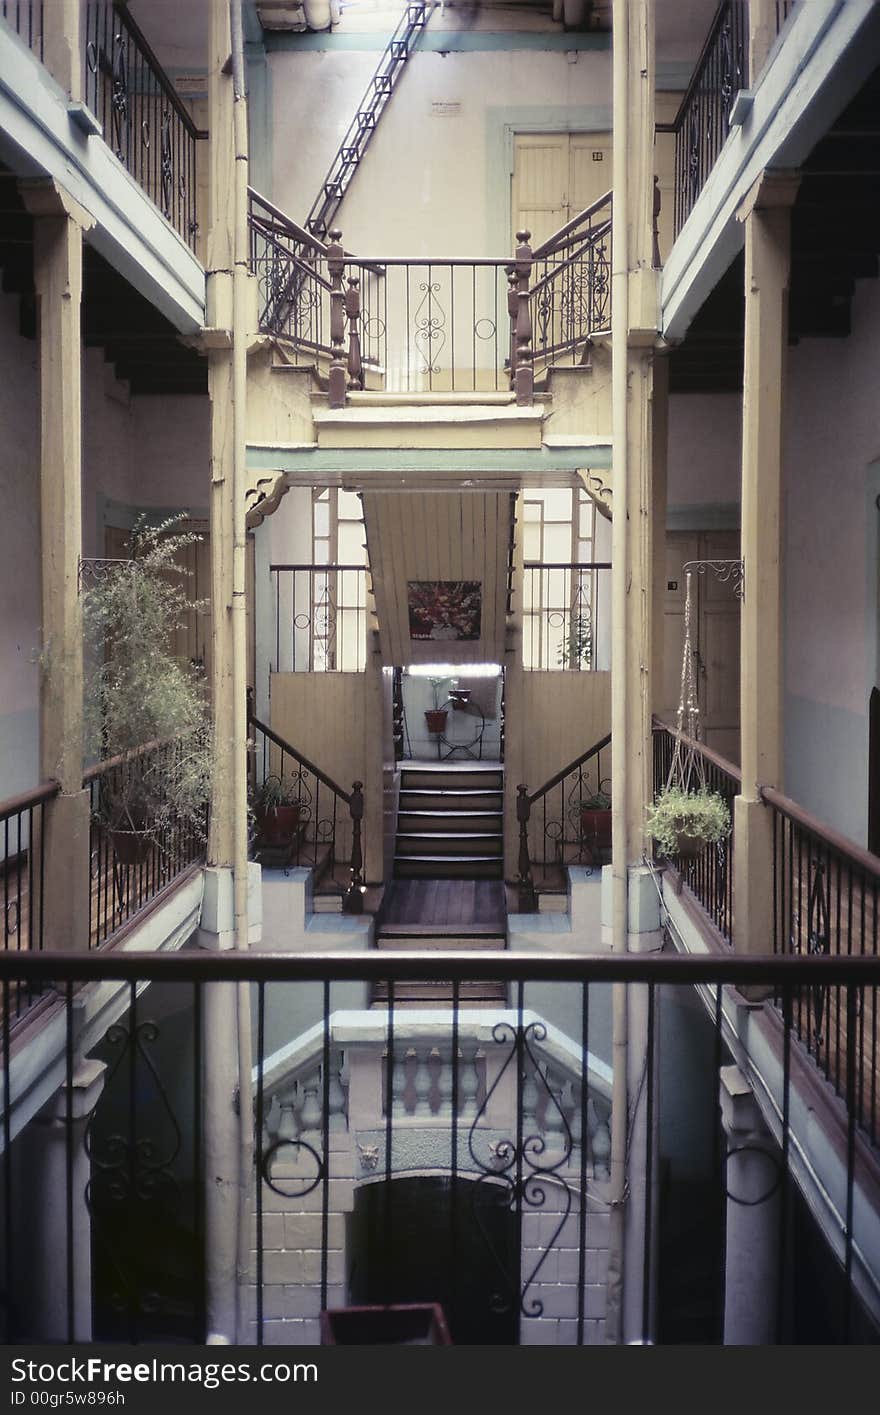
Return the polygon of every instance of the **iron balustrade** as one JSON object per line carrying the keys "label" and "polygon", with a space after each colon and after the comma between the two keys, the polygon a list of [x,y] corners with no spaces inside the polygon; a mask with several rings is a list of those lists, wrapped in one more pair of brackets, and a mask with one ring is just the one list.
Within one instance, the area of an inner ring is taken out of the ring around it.
{"label": "iron balustrade", "polygon": [[329,309],[330,283],[325,272],[327,246],[301,227],[253,189],[248,189],[248,215],[251,269],[257,280],[259,293],[259,327],[288,338],[301,353],[312,356],[331,355]]}
{"label": "iron balustrade", "polygon": [[275,652],[271,667],[274,672],[363,672],[366,666],[367,570],[364,565],[274,565],[269,566],[274,584]]}
{"label": "iron balustrade", "polygon": [[[839,834],[776,790],[761,788],[761,797],[773,817],[773,951],[779,955],[834,957],[867,956],[878,959],[878,894],[880,890],[880,859]],[[793,1029],[837,1093],[853,1105],[858,1122],[877,1142],[880,1111],[878,1096],[878,987],[862,989],[856,1014],[850,1018],[840,988],[817,985],[794,993]],[[851,1052],[849,1028],[857,1028],[856,1071],[850,1069]]]}
{"label": "iron balustrade", "polygon": [[[644,1049],[641,1081],[629,1100],[626,1203],[645,1240],[627,1282],[644,1289],[634,1333],[644,1342],[716,1342],[722,1337],[724,1268],[754,1261],[723,1236],[739,1206],[768,1205],[769,1258],[754,1300],[766,1307],[769,1342],[815,1341],[816,1295],[794,1276],[805,1220],[799,1186],[817,1181],[808,1165],[832,1154],[845,1157],[831,1206],[836,1224],[823,1278],[823,1308],[839,1303],[838,1324],[821,1329],[826,1342],[877,1340],[878,1275],[868,1256],[880,1210],[876,1159],[850,1102],[810,1102],[813,1148],[798,1119],[815,1070],[798,1043],[792,1019],[799,992],[820,982],[840,988],[850,1017],[877,980],[877,962],[869,958],[477,953],[210,954],[197,950],[174,954],[4,954],[0,959],[2,1099],[2,1292],[6,1342],[100,1340],[202,1342],[207,1338],[205,1251],[222,1236],[206,1232],[206,1148],[222,1163],[211,1127],[231,1080],[212,1070],[234,1039],[211,1034],[220,985],[246,984],[254,1017],[251,1090],[254,1130],[247,1198],[253,1233],[251,1268],[242,1274],[243,1343],[317,1343],[319,1313],[356,1303],[441,1302],[457,1343],[585,1345],[607,1340],[614,1080],[606,1028],[612,986],[625,984],[631,1007],[630,1038]],[[745,987],[776,991],[782,1011],[753,1005],[749,1022],[768,1044],[766,1131],[723,1132],[719,1100]],[[35,1101],[25,1056],[10,1043],[13,999],[22,987],[49,992],[56,1024],[46,1036],[58,1097]],[[663,1070],[657,1040],[696,987],[706,1007],[700,1066]],[[663,1158],[663,1117],[689,1106],[688,1163],[703,1175],[698,1192]],[[395,1001],[407,980],[448,978],[445,1005],[416,1013]],[[474,979],[504,982],[506,1001],[475,1011],[462,1002]],[[707,1261],[689,1272],[687,1303],[674,1308],[675,1278],[696,1247]],[[671,1222],[677,1206],[688,1205],[690,1249]],[[413,1181],[429,1164],[433,1178],[412,1204]],[[77,1110],[88,1056],[92,1091],[86,1106]],[[51,1233],[52,1266],[33,1261]],[[46,1191],[48,1146],[53,1146],[55,1189]],[[857,1031],[849,1029],[845,1046],[854,1065]],[[365,1005],[382,987],[388,1000],[381,1009]],[[662,1168],[664,1201],[654,1202]]]}
{"label": "iron balustrade", "polygon": [[165,783],[181,768],[187,751],[186,737],[164,742],[154,742],[94,764],[84,774],[83,785],[89,792],[91,820],[89,869],[90,873],[88,930],[89,948],[101,948],[161,894],[165,889],[204,859],[208,812],[206,802],[203,825],[164,809]]}
{"label": "iron balustrade", "polygon": [[85,63],[85,100],[102,126],[104,138],[122,164],[188,245],[195,248],[199,227],[197,204],[197,149],[199,140],[207,138],[207,132],[199,129],[125,5],[109,0],[88,0],[86,8]]}
{"label": "iron balustrade", "polygon": [[734,900],[733,877],[734,843],[734,798],[741,790],[741,773],[738,767],[708,747],[655,718],[653,730],[653,784],[655,796],[666,787],[677,737],[700,757],[707,787],[723,798],[730,812],[731,834],[724,840],[708,845],[693,859],[674,858],[673,862],[684,884],[701,905],[725,941],[732,945],[734,937]]}
{"label": "iron balustrade", "polygon": [[526,784],[517,786],[517,816],[519,831],[518,882],[520,909],[529,913],[537,907],[537,894],[547,891],[560,891],[566,888],[565,869],[573,865],[593,869],[610,859],[611,835],[611,735],[607,734],[530,795]]}
{"label": "iron balustrade", "polygon": [[591,337],[611,331],[612,192],[608,192],[569,221],[556,233],[534,250],[529,292],[533,345],[533,361],[536,370],[564,363],[578,364],[585,361]]}
{"label": "iron balustrade", "polygon": [[593,671],[610,668],[610,562],[558,563],[526,562],[524,568],[522,617],[523,621],[523,666],[529,670]]}
{"label": "iron balustrade", "polygon": [[44,20],[45,0],[2,0],[0,7],[0,14],[7,24],[13,29],[35,54],[42,60],[44,51]]}
{"label": "iron balustrade", "polygon": [[[249,782],[254,811],[254,847],[261,864],[309,868],[315,872],[315,882],[328,881],[343,894],[343,905],[347,912],[362,913],[364,892],[362,826],[364,806],[363,783],[356,781],[348,792],[288,742],[249,711]],[[294,807],[294,814],[283,828],[274,806],[280,803]]]}
{"label": "iron balustrade", "polygon": [[[0,826],[2,830],[2,855],[0,861],[2,877],[3,921],[3,950],[18,952],[42,951],[45,940],[44,920],[46,805],[59,794],[60,788],[57,782],[48,782],[0,803]],[[18,990],[11,1005],[16,1017],[25,1011],[38,995]]]}
{"label": "iron balustrade", "polygon": [[737,92],[749,86],[749,0],[721,0],[689,83],[673,122],[657,126],[657,131],[675,133],[674,185],[675,189],[674,236],[679,234],[710,174],[728,136],[730,112]]}

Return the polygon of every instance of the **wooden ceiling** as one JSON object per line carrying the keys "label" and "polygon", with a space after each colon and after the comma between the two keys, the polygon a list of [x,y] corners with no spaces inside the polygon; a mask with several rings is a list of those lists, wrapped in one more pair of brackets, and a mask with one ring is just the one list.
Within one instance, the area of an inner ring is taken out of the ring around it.
{"label": "wooden ceiling", "polygon": [[[512,498],[510,492],[422,492],[364,492],[363,506],[383,660],[386,665],[404,666],[435,661],[462,663],[503,661],[508,600],[509,561],[512,529]],[[410,635],[408,585],[413,581],[478,581],[482,586],[480,634],[479,640],[413,640]]]}

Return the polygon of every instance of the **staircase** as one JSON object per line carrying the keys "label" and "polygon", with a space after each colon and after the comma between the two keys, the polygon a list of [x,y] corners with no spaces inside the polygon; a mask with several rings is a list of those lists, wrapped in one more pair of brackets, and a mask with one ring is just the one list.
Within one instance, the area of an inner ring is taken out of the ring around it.
{"label": "staircase", "polygon": [[394,870],[395,879],[476,880],[503,880],[503,767],[459,762],[449,763],[420,762],[402,768]]}
{"label": "staircase", "polygon": [[429,3],[408,3],[370,81],[353,119],[332,162],[305,221],[307,231],[322,241],[326,241],[343,197],[375,131],[382,112],[399,80],[411,52],[426,26],[429,10],[434,6]]}

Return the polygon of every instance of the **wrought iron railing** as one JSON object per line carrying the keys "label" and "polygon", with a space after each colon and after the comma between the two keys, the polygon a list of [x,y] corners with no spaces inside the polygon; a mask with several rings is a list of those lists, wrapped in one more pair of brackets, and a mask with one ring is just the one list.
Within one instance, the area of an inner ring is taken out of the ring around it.
{"label": "wrought iron railing", "polygon": [[593,671],[610,668],[610,562],[587,562],[580,564],[525,562],[523,585],[523,666],[530,670]]}
{"label": "wrought iron railing", "polygon": [[166,805],[169,786],[185,772],[190,739],[183,737],[171,741],[147,743],[139,749],[99,761],[85,772],[83,784],[89,791],[91,818],[89,912],[89,948],[100,948],[173,882],[204,858],[208,809],[180,814]]}
{"label": "wrought iron railing", "polygon": [[533,337],[533,359],[536,370],[565,362],[575,364],[583,362],[592,336],[610,332],[611,318],[612,192],[608,192],[567,223],[555,234],[534,250],[529,296]]}
{"label": "wrought iron railing", "polygon": [[520,910],[530,913],[536,906],[539,892],[565,889],[565,868],[571,864],[594,868],[610,859],[611,837],[611,737],[609,733],[559,771],[542,786],[530,794],[526,785],[517,786],[517,817],[519,829],[518,882]]}
{"label": "wrought iron railing", "polygon": [[[761,795],[773,817],[773,949],[776,954],[828,957],[868,956],[880,960],[878,902],[880,895],[880,858],[857,846],[774,789],[762,788]],[[838,988],[817,985],[794,993],[793,1027],[820,1070],[854,1109],[859,1122],[877,1143],[880,1111],[878,1092],[878,993],[880,966],[878,961],[878,984],[860,993],[855,1014],[847,1012],[847,999]],[[849,1033],[857,1030],[856,1069],[849,1069]]]}
{"label": "wrought iron railing", "polygon": [[[205,1343],[208,1308],[236,1307],[224,1289],[207,1290],[206,1235],[207,1150],[213,1189],[224,1150],[211,1128],[232,1104],[235,1034],[217,1031],[218,983],[249,985],[254,1023],[251,1087],[236,1091],[239,1113],[253,1116],[253,1156],[243,1178],[252,1220],[249,1264],[240,1270],[240,1329],[218,1333],[241,1344],[319,1344],[320,1326],[355,1319],[350,1307],[439,1302],[457,1343],[593,1345],[615,1339],[611,1215],[625,1192],[629,1220],[643,1239],[635,1259],[627,1252],[626,1281],[642,1295],[627,1340],[716,1344],[722,1337],[725,1283],[750,1282],[766,1335],[752,1336],[750,1303],[727,1312],[727,1341],[858,1343],[870,1339],[880,1300],[875,1251],[880,1199],[875,1160],[851,1104],[817,1103],[815,1070],[798,1045],[791,1019],[798,992],[823,980],[840,989],[852,1014],[877,979],[872,959],[773,958],[488,953],[138,953],[0,956],[2,1107],[0,1278],[7,1343],[97,1341]],[[722,1115],[728,1042],[742,1045],[741,988],[774,988],[782,998],[782,1019],[756,1004],[748,1019],[771,1099],[761,1113]],[[10,996],[27,987],[51,991],[59,1023],[41,1044],[57,1078],[53,1126],[36,1114],[51,1099],[10,1045]],[[615,1188],[610,1174],[615,1076],[606,1023],[614,984],[628,988],[630,1047],[641,1047],[638,1085],[629,1094],[624,1174]],[[657,1041],[698,987],[707,1005],[699,1064],[661,1073]],[[820,1192],[832,1250],[822,1271],[822,1303],[795,1272],[805,1233],[801,1184]],[[402,1005],[406,981],[449,979],[443,1006],[415,1013]],[[682,1163],[663,1165],[664,1116],[688,1114]],[[506,1001],[475,1012],[463,1004],[473,980],[504,982]],[[756,1207],[762,1238],[761,1275],[754,1274],[755,1251],[737,1233]],[[32,1194],[45,1192],[50,1145],[57,1186],[36,1206]],[[688,1264],[686,1302],[672,1305],[684,1262]],[[33,1260],[51,1241],[52,1264]],[[687,1211],[687,1242],[674,1216]],[[662,1166],[663,1203],[654,1202]],[[367,1007],[381,989],[387,1003]]]}
{"label": "wrought iron railing", "polygon": [[291,342],[290,356],[299,364],[327,363],[330,407],[343,406],[348,392],[374,387],[403,392],[515,392],[518,404],[531,402],[536,358],[543,369],[556,362],[583,360],[591,336],[610,328],[610,194],[583,212],[533,254],[526,232],[520,232],[514,259],[418,258],[354,258],[343,248],[339,231],[331,231],[326,245],[251,190],[250,197],[251,264],[260,289],[260,327]]}
{"label": "wrought iron railing", "polygon": [[42,60],[44,49],[44,20],[45,0],[0,0],[0,14],[5,21]]}
{"label": "wrought iron railing", "polygon": [[367,570],[363,565],[270,565],[273,580],[275,624],[275,652],[271,667],[274,672],[363,672],[366,666]]}
{"label": "wrought iron railing", "polygon": [[696,858],[686,859],[677,857],[672,861],[688,889],[700,903],[726,942],[733,943],[734,908],[733,875],[734,843],[733,823],[734,817],[733,802],[741,787],[741,773],[738,767],[725,759],[701,742],[696,742],[684,733],[678,734],[675,729],[655,718],[653,734],[653,783],[655,795],[667,785],[677,737],[700,757],[706,786],[721,795],[730,811],[731,833],[726,839],[706,845]]}
{"label": "wrought iron railing", "polygon": [[748,0],[721,0],[687,89],[672,124],[658,125],[657,130],[675,134],[675,173],[674,236],[679,234],[708,178],[728,135],[730,112],[737,92],[749,85]]}
{"label": "wrought iron railing", "polygon": [[[56,782],[48,782],[0,803],[0,848],[0,867],[3,908],[3,950],[22,952],[42,951],[45,942],[43,901],[45,888],[44,851],[46,828],[46,804],[58,795],[60,788]],[[11,1005],[16,1016],[26,1010],[37,995],[17,990]]]}
{"label": "wrought iron railing", "polygon": [[128,171],[189,246],[195,247],[199,226],[197,206],[197,143],[208,135],[197,126],[126,6],[110,0],[89,0],[86,7],[85,100],[102,125],[104,139]]}
{"label": "wrought iron railing", "polygon": [[362,912],[364,892],[362,826],[364,807],[363,784],[357,780],[348,792],[272,729],[249,712],[251,747],[249,755],[249,777],[254,823],[253,846],[257,860],[268,866],[312,868],[317,878],[339,888],[347,912]]}

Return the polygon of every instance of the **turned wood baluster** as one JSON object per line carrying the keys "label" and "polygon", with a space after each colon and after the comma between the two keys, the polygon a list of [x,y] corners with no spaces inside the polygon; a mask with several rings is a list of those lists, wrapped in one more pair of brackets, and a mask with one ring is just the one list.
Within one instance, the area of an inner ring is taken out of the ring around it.
{"label": "turned wood baluster", "polygon": [[343,290],[344,252],[341,242],[341,233],[337,228],[329,232],[330,239],[327,249],[327,268],[331,285],[330,302],[330,336],[332,352],[328,386],[330,408],[343,408],[346,401],[345,332],[346,320],[345,295]]}
{"label": "turned wood baluster", "polygon": [[364,383],[360,337],[361,298],[358,278],[348,277],[348,289],[345,294],[345,311],[349,325],[348,364],[348,389],[363,389]]}
{"label": "turned wood baluster", "polygon": [[508,281],[507,306],[510,324],[509,371],[511,387],[513,387],[516,365],[516,328],[518,304],[516,267],[512,265],[505,267]]}
{"label": "turned wood baluster", "polygon": [[516,337],[516,366],[514,379],[517,406],[530,405],[533,400],[534,375],[532,361],[532,325],[530,299],[530,283],[532,268],[532,251],[529,243],[531,232],[521,230],[517,235],[516,266],[517,290]]}
{"label": "turned wood baluster", "polygon": [[345,911],[351,913],[362,913],[364,908],[363,891],[363,863],[361,825],[364,809],[363,783],[357,780],[353,785],[349,806],[353,829],[351,860],[351,878],[349,887],[344,900]]}
{"label": "turned wood baluster", "polygon": [[527,786],[520,784],[517,788],[517,799],[516,806],[519,829],[518,883],[520,912],[536,912],[537,907],[536,895],[532,879],[529,849],[528,830],[531,808]]}

